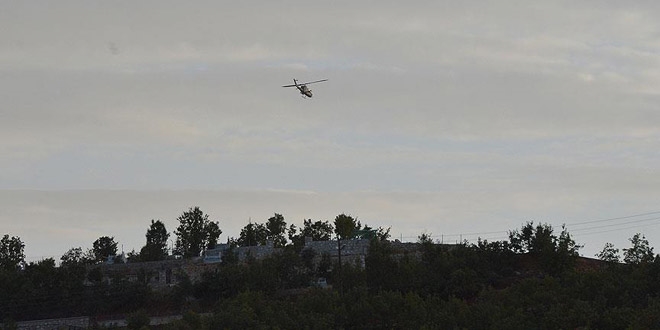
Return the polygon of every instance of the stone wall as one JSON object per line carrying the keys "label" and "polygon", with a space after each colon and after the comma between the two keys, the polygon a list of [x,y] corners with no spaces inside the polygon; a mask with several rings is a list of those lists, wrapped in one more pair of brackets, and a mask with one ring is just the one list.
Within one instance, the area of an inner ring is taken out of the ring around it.
{"label": "stone wall", "polygon": [[74,318],[51,319],[28,321],[16,322],[17,329],[34,330],[58,330],[63,328],[66,329],[87,329],[90,325],[89,317],[72,317]]}
{"label": "stone wall", "polygon": [[[177,284],[182,276],[186,276],[193,282],[199,280],[204,272],[219,266],[223,255],[229,251],[229,245],[221,244],[215,249],[207,251],[213,258],[207,256],[203,258],[183,260],[170,260],[122,264],[106,264],[90,266],[101,270],[104,281],[110,281],[114,278],[123,278],[132,281],[146,281],[152,288],[162,290]],[[351,263],[365,267],[365,261],[369,251],[370,239],[341,240],[341,253],[342,263]],[[282,248],[276,248],[271,244],[259,246],[239,247],[232,249],[240,262],[245,262],[250,258],[261,260],[275,253],[279,253]],[[323,255],[328,255],[335,262],[338,258],[338,244],[336,240],[320,241],[314,241],[306,239],[304,249],[312,249],[316,254],[315,261],[319,262]],[[390,242],[395,257],[400,257],[406,255],[419,257],[421,253],[419,249],[420,245],[416,243],[403,243],[396,241]]]}
{"label": "stone wall", "polygon": [[181,273],[181,268],[188,262],[183,260],[165,260],[161,261],[128,263],[103,264],[91,266],[88,271],[95,268],[99,269],[103,275],[103,280],[108,282],[116,278],[122,278],[132,282],[143,281],[155,288],[172,286],[178,282],[178,278]]}
{"label": "stone wall", "polygon": [[249,258],[253,258],[259,260],[263,259],[275,253],[279,252],[280,248],[276,248],[271,245],[262,245],[260,246],[237,247],[234,251],[237,255],[239,262],[245,262]]}
{"label": "stone wall", "polygon": [[[56,330],[65,329],[69,330],[80,329],[88,329],[92,324],[89,317],[78,317],[55,319],[49,319],[17,322],[17,329],[34,330]],[[164,325],[182,319],[182,315],[169,315],[167,316],[154,316],[150,317],[150,325]],[[111,328],[116,327],[123,327],[127,326],[127,322],[125,318],[123,319],[118,319],[99,321],[96,323],[98,326]],[[202,313],[203,316],[209,316],[212,314]]]}
{"label": "stone wall", "polygon": [[[365,260],[369,250],[370,240],[366,239],[356,239],[352,240],[341,240],[341,259],[342,263],[349,263],[356,264],[362,267],[365,267]],[[331,260],[338,260],[339,256],[338,251],[339,246],[337,240],[321,241],[316,241],[306,240],[304,249],[311,249],[316,253],[315,262],[319,262],[323,254],[330,256]]]}

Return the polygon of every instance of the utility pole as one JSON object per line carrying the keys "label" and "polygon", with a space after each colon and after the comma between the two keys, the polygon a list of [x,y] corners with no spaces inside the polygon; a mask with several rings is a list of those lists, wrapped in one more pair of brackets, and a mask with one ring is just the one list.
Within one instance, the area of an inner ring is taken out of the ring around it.
{"label": "utility pole", "polygon": [[338,254],[338,281],[340,294],[343,298],[343,293],[342,272],[342,259],[341,261],[342,252],[341,239],[339,235],[337,235],[338,246],[337,250]]}

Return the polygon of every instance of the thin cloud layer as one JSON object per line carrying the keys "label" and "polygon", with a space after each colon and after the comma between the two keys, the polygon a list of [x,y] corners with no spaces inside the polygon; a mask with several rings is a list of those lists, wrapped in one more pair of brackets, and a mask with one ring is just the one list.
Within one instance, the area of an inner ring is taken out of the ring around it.
{"label": "thin cloud layer", "polygon": [[[405,221],[420,223],[413,229],[436,228],[436,219],[456,219],[446,227],[482,227],[492,219],[552,217],[599,218],[646,212],[657,208],[651,196],[658,194],[659,135],[660,53],[658,6],[655,2],[543,3],[491,2],[447,4],[421,1],[411,4],[383,1],[317,3],[296,1],[243,3],[156,1],[95,3],[78,1],[40,2],[7,1],[0,6],[0,185],[3,191],[88,189],[218,191],[310,191],[324,195],[324,203],[349,202],[335,194],[357,194],[366,204],[359,213],[382,220],[382,205],[409,211]],[[315,98],[303,101],[294,90],[280,88],[295,78],[305,81],[327,78],[327,83],[311,85]],[[20,213],[75,219],[84,216],[72,210],[54,214],[24,211]],[[87,222],[76,232],[96,235]],[[365,201],[389,193],[396,194],[369,204]],[[435,197],[409,204],[422,193]],[[28,210],[33,196],[23,195]],[[10,217],[2,216],[0,223],[11,223]]]}

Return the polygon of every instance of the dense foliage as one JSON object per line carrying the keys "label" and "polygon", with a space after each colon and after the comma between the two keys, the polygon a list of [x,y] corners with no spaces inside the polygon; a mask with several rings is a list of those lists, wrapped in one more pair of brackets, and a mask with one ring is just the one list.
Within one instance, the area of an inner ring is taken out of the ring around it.
{"label": "dense foliage", "polygon": [[175,249],[177,254],[187,257],[196,257],[200,255],[202,251],[208,248],[212,248],[216,245],[218,238],[222,232],[217,221],[210,221],[208,215],[201,211],[199,207],[194,207],[185,212],[177,219],[180,223],[175,231],[176,237]]}
{"label": "dense foliage", "polygon": [[[63,256],[61,265],[57,268],[53,259],[27,264],[20,260],[21,266],[0,269],[0,316],[4,320],[16,320],[87,315],[125,315],[130,328],[145,329],[149,315],[182,313],[184,318],[167,326],[168,329],[243,329],[247,328],[300,329],[437,329],[647,329],[660,327],[660,257],[655,254],[642,234],[630,238],[631,247],[624,249],[624,263],[619,263],[618,250],[609,243],[598,256],[601,260],[578,257],[579,246],[564,228],[557,235],[551,225],[530,223],[517,230],[510,231],[508,241],[479,241],[475,244],[442,245],[434,243],[428,235],[422,234],[418,243],[401,244],[387,241],[384,230],[368,231],[381,233],[372,237],[364,264],[345,263],[340,268],[337,260],[304,248],[294,240],[277,253],[260,260],[252,259],[242,262],[229,255],[194,282],[184,278],[171,291],[154,291],[143,281],[130,282],[118,276],[109,282],[102,281],[90,255],[79,248],[72,249]],[[328,240],[334,227],[327,222],[306,220],[301,231],[314,233]],[[356,230],[362,226],[349,216],[340,216],[338,235],[346,239],[357,236]],[[266,231],[284,235],[285,222],[276,213]],[[289,229],[290,238],[301,239],[298,230]],[[319,284],[318,278],[328,279],[329,289]]]}
{"label": "dense foliage", "polygon": [[114,241],[114,237],[102,236],[93,242],[93,247],[92,251],[94,255],[94,262],[103,262],[107,260],[111,256],[115,256],[117,252],[117,247],[118,243]]}
{"label": "dense foliage", "polygon": [[11,237],[6,233],[0,241],[0,269],[8,270],[9,271],[17,269],[23,262],[25,257],[24,252],[24,244],[19,237]]}
{"label": "dense foliage", "polygon": [[139,256],[141,261],[152,261],[165,260],[168,254],[167,247],[167,242],[170,235],[167,231],[164,223],[159,220],[155,221],[151,219],[151,224],[145,235],[146,237],[146,245],[140,250],[140,254]]}
{"label": "dense foliage", "polygon": [[[96,280],[94,272],[88,272],[85,264],[72,262],[56,267],[54,259],[46,259],[39,262],[27,264],[21,271],[0,271],[0,313],[3,320],[10,319],[17,320],[54,318],[87,315],[103,315],[129,312],[157,299],[163,303],[167,302],[167,297],[155,297],[146,286],[136,283],[130,283],[124,279],[116,278],[112,284]],[[176,302],[175,298],[169,301]],[[85,285],[86,279],[89,284]]]}
{"label": "dense foliage", "polygon": [[301,250],[304,245],[305,237],[308,237],[314,241],[326,241],[331,239],[334,228],[328,221],[320,221],[313,222],[311,219],[303,220],[303,227],[299,230],[293,223],[289,228],[288,236],[294,246]]}
{"label": "dense foliage", "polygon": [[[380,328],[415,329],[429,328],[458,329],[594,329],[657,328],[660,324],[660,259],[656,258],[640,264],[620,264],[576,257],[574,250],[560,248],[561,242],[558,236],[551,253],[540,255],[516,252],[509,242],[485,242],[452,246],[425,243],[417,253],[397,253],[392,242],[373,240],[365,268],[348,265],[342,266],[342,274],[327,272],[329,283],[343,282],[343,294],[336,290],[311,288],[301,291],[290,290],[320,275],[321,268],[307,267],[298,254],[284,254],[246,265],[228,265],[219,268],[195,286],[194,296],[213,308],[205,323],[208,329],[224,328],[233,329],[253,328],[350,329]],[[557,264],[562,268],[547,272]],[[570,258],[571,267],[563,267]]]}

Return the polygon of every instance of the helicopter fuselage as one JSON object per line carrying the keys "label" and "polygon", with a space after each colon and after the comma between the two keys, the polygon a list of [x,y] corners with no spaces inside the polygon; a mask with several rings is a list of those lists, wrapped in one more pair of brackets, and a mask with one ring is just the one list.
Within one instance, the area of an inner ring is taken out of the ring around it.
{"label": "helicopter fuselage", "polygon": [[286,85],[281,87],[296,87],[302,95],[303,97],[307,97],[309,98],[313,97],[312,90],[308,88],[308,84],[316,83],[320,82],[327,81],[327,79],[320,80],[304,83],[299,84],[296,79],[293,79],[294,83],[293,85]]}
{"label": "helicopter fuselage", "polygon": [[305,96],[310,98],[312,97],[312,93],[311,89],[310,89],[305,85],[297,85],[297,87],[301,94]]}

